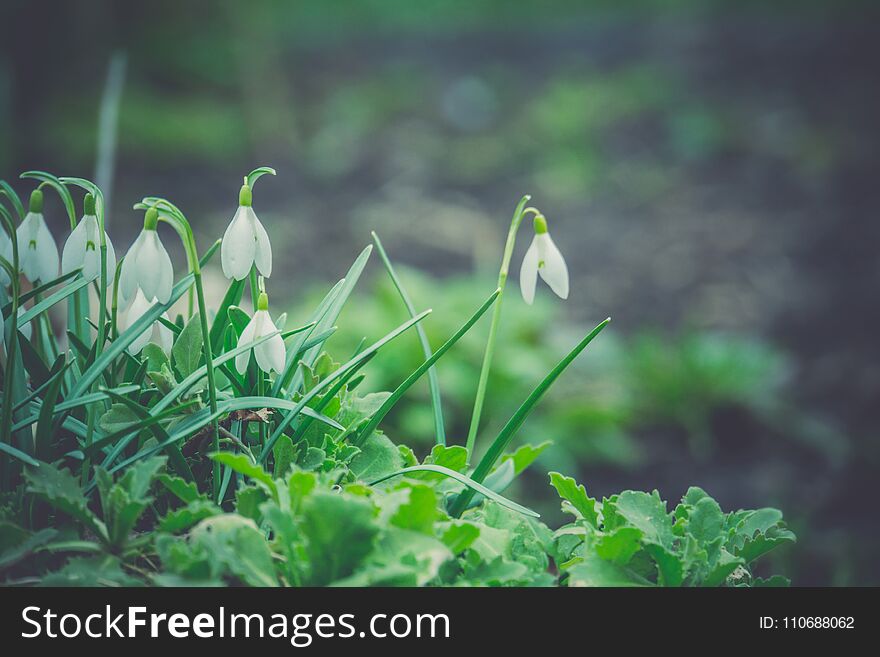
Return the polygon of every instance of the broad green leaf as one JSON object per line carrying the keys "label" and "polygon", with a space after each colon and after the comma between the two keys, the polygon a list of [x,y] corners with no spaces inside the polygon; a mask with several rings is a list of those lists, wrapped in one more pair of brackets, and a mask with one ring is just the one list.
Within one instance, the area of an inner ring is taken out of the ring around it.
{"label": "broad green leaf", "polygon": [[306,542],[305,550],[310,568],[308,584],[313,585],[323,585],[350,576],[373,549],[373,544],[379,532],[372,504],[358,497],[321,491],[307,496],[301,508],[302,518],[300,528]]}
{"label": "broad green leaf", "polygon": [[707,496],[698,501],[690,512],[687,527],[689,532],[701,543],[710,543],[721,536],[724,516],[720,507],[715,500]]}
{"label": "broad green leaf", "polygon": [[639,529],[643,532],[645,539],[656,543],[667,548],[671,547],[675,539],[672,529],[672,520],[666,509],[666,504],[660,499],[659,494],[655,491],[651,494],[634,491],[624,491],[617,498],[613,505],[615,514],[624,520],[630,525]]}
{"label": "broad green leaf", "polygon": [[352,461],[350,465],[351,472],[361,480],[368,481],[378,479],[403,468],[402,458],[398,449],[387,436],[377,433],[372,433],[361,447],[361,452]]}
{"label": "broad green leaf", "polygon": [[211,501],[204,499],[197,499],[182,507],[168,512],[165,516],[160,519],[157,525],[159,531],[171,533],[178,533],[187,530],[203,520],[221,514],[222,510]]}
{"label": "broad green leaf", "polygon": [[630,587],[649,586],[650,583],[626,569],[611,562],[601,559],[598,555],[587,553],[583,559],[568,567],[566,571],[568,575],[567,583],[569,587]]}
{"label": "broad green leaf", "polygon": [[184,378],[188,376],[197,369],[202,355],[203,339],[199,315],[195,313],[178,336],[172,348],[172,353],[177,369]]}
{"label": "broad green leaf", "polygon": [[626,565],[632,557],[641,547],[642,531],[634,527],[620,527],[610,533],[605,534],[598,538],[595,545],[596,554],[603,559],[622,566]]}
{"label": "broad green leaf", "polygon": [[450,522],[446,525],[446,529],[443,531],[441,539],[453,554],[459,554],[471,546],[480,534],[480,529],[478,525],[465,521],[458,520]]}
{"label": "broad green leaf", "polygon": [[275,479],[284,477],[294,461],[296,450],[291,440],[288,436],[284,435],[277,442],[273,450],[274,461],[273,476]]}
{"label": "broad green leaf", "polygon": [[514,475],[517,476],[521,473],[539,457],[541,453],[551,445],[552,441],[546,441],[535,446],[529,444],[525,444],[519,447],[514,453],[505,455],[501,461],[512,460],[514,467]]}
{"label": "broad green leaf", "polygon": [[425,485],[409,485],[408,490],[408,498],[406,502],[400,505],[390,520],[391,524],[400,528],[422,533],[432,535],[434,522],[439,516],[437,508],[437,499],[433,488]]}

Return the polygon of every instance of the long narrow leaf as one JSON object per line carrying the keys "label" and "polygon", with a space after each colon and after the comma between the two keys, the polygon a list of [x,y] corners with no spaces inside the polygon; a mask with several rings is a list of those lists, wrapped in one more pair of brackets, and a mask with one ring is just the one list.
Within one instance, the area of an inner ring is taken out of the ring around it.
{"label": "long narrow leaf", "polygon": [[[436,370],[433,365],[428,368],[428,381],[435,427],[435,443],[439,445],[446,445],[446,439],[439,382]],[[410,316],[414,317],[416,313],[415,308],[408,294],[396,273],[389,259],[377,234],[372,232],[372,237],[382,261]],[[424,327],[420,324],[416,328],[425,359],[431,361],[432,351]]]}
{"label": "long narrow leaf", "polygon": [[398,327],[378,341],[341,366],[301,398],[294,409],[289,412],[276,427],[263,449],[259,458],[259,462],[263,462],[272,451],[274,445],[301,409],[307,405],[309,401],[332,385],[335,380],[357,365],[366,358],[371,356],[387,343],[394,339],[428,315],[432,310],[426,310]]}
{"label": "long narrow leaf", "polygon": [[424,464],[404,468],[395,472],[386,475],[368,483],[371,487],[391,478],[404,475],[411,472],[432,472],[441,474],[453,479],[466,486],[471,494],[477,492],[505,507],[530,517],[536,518],[541,517],[538,513],[514,502],[489,489],[473,479],[463,474],[445,467],[431,464]]}
{"label": "long narrow leaf", "polygon": [[83,279],[78,279],[37,303],[23,313],[19,318],[19,324],[23,325],[32,320],[40,314],[79,290],[88,286],[90,281]]}
{"label": "long narrow leaf", "polygon": [[[515,433],[520,427],[533,408],[559,376],[595,337],[607,326],[611,319],[607,318],[596,327],[561,360],[531,393],[501,430],[473,472],[472,477],[476,482],[482,482],[489,473],[497,460],[503,453]],[[467,506],[473,496],[473,490],[468,490],[461,494],[456,500],[449,513],[457,518]]]}
{"label": "long narrow leaf", "polygon": [[467,333],[470,329],[496,301],[500,293],[498,288],[468,320],[465,324],[436,351],[404,380],[383,403],[360,433],[355,444],[362,444],[376,428],[382,420],[411,386],[427,371],[462,337]]}

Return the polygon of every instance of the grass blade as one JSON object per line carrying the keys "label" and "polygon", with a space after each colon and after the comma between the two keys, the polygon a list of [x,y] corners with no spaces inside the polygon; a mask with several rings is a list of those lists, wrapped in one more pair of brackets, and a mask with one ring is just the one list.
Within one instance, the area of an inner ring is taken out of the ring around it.
{"label": "grass blade", "polygon": [[[503,453],[515,433],[520,427],[533,408],[558,377],[596,336],[606,327],[611,320],[607,318],[596,327],[561,360],[539,384],[517,410],[504,426],[473,472],[472,477],[476,482],[482,482],[489,473],[497,460]],[[468,490],[460,495],[453,504],[449,514],[457,518],[467,506],[473,496],[473,490]]]}
{"label": "grass blade", "polygon": [[445,467],[431,464],[409,466],[368,483],[372,486],[397,476],[401,476],[411,472],[427,471],[441,474],[453,479],[466,486],[470,494],[477,492],[505,507],[529,517],[537,518],[541,516],[534,511],[516,503],[489,489],[473,479],[463,474]]}
{"label": "grass blade", "polygon": [[429,357],[400,384],[373,415],[368,423],[359,434],[354,444],[360,445],[364,442],[413,383],[421,377],[426,370],[430,370],[433,366],[460,338],[467,333],[470,329],[496,301],[500,293],[500,289],[497,289],[456,333],[447,340],[434,354]]}
{"label": "grass blade", "polygon": [[335,371],[301,398],[294,410],[287,414],[277,427],[265,445],[258,460],[261,464],[271,452],[274,445],[302,407],[306,406],[311,399],[328,387],[339,377],[345,375],[347,371],[356,366],[364,359],[370,357],[386,344],[419,322],[431,312],[430,308],[401,325],[350,360]]}
{"label": "grass blade", "polygon": [[88,286],[90,281],[83,279],[78,279],[59,290],[38,303],[34,304],[31,308],[25,311],[19,318],[19,325],[23,325],[37,317],[38,315],[47,310],[57,303],[63,300],[67,297]]}
{"label": "grass blade", "polygon": [[[446,445],[446,440],[439,383],[436,369],[431,365],[428,369],[428,380],[435,426],[435,443],[439,445]],[[377,234],[372,232],[372,237],[382,261],[410,316],[415,317],[416,313],[413,303],[396,273],[387,255]],[[431,360],[432,352],[427,336],[422,326],[418,325],[416,329],[426,361]]]}

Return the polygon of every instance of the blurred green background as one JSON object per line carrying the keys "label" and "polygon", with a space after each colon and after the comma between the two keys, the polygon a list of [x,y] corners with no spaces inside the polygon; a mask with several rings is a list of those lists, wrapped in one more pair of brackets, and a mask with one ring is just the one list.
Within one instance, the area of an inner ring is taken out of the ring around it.
{"label": "blurred green background", "polygon": [[[575,475],[597,497],[627,487],[658,490],[673,503],[693,484],[706,488],[726,508],[772,505],[782,508],[800,540],[773,565],[801,585],[879,584],[877,498],[880,313],[876,297],[880,275],[877,183],[880,43],[876,2],[561,1],[147,2],[2,0],[0,9],[0,176],[11,180],[28,167],[113,181],[108,226],[119,253],[128,247],[141,223],[130,205],[148,193],[169,196],[189,215],[203,247],[219,236],[235,210],[240,177],[256,165],[273,165],[280,175],[257,184],[254,206],[272,237],[276,268],[269,285],[275,308],[284,303],[295,326],[377,231],[418,307],[435,309],[425,328],[436,347],[491,293],[511,212],[523,192],[545,213],[572,272],[572,297],[563,303],[542,286],[531,309],[511,284],[486,407],[482,446],[561,354],[608,314],[615,321],[574,365],[520,433],[518,441],[554,443],[512,495],[543,511],[551,525],[560,518],[544,473],[551,468]],[[375,340],[405,318],[405,312],[376,258],[330,344],[337,359],[346,359],[362,337]],[[487,324],[482,322],[438,368],[451,440],[464,441]],[[384,425],[390,436],[425,454],[433,434],[426,386],[419,385]],[[417,338],[411,334],[368,366],[369,388],[391,389],[421,360]],[[122,85],[114,164],[96,172],[99,116],[109,69]],[[47,216],[61,243],[65,218],[49,199]],[[514,260],[514,278],[529,238],[523,230]],[[219,267],[211,268],[213,293],[223,292]]]}

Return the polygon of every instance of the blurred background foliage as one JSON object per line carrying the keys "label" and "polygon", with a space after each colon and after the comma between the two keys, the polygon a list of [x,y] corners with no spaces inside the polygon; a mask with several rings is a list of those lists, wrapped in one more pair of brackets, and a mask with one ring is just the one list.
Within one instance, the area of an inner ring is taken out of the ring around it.
{"label": "blurred background foliage", "polygon": [[[233,214],[241,175],[256,165],[272,164],[280,176],[259,182],[254,206],[272,237],[276,263],[269,292],[298,322],[377,230],[418,306],[435,308],[425,327],[435,347],[491,292],[511,211],[523,192],[544,212],[572,271],[572,295],[564,304],[541,288],[535,307],[526,308],[511,285],[484,417],[483,445],[552,364],[589,328],[609,314],[615,322],[565,376],[521,432],[520,440],[554,443],[515,494],[558,521],[542,470],[553,467],[577,476],[595,496],[627,487],[660,489],[665,499],[677,499],[691,484],[705,487],[726,507],[779,506],[791,520],[800,542],[774,565],[800,584],[880,584],[874,487],[880,458],[876,419],[880,391],[876,180],[880,99],[875,70],[880,50],[876,3],[811,0],[798,2],[501,0],[446,2],[431,0],[148,2],[5,0],[0,6],[0,173],[9,180],[28,167],[88,176],[95,170],[99,109],[110,59],[125,60],[109,226],[118,251],[127,247],[142,221],[130,205],[149,192],[171,197],[187,212],[202,246],[217,237]],[[338,360],[404,318],[404,311],[382,268],[375,263],[330,343]],[[442,361],[439,372],[451,439],[464,441],[486,328],[482,324]],[[431,420],[426,388],[419,387],[386,422],[388,434],[425,452],[430,442]],[[369,387],[393,388],[421,359],[412,335],[369,365]],[[60,242],[65,218],[50,198],[46,214]],[[528,240],[522,233],[514,273]]]}

